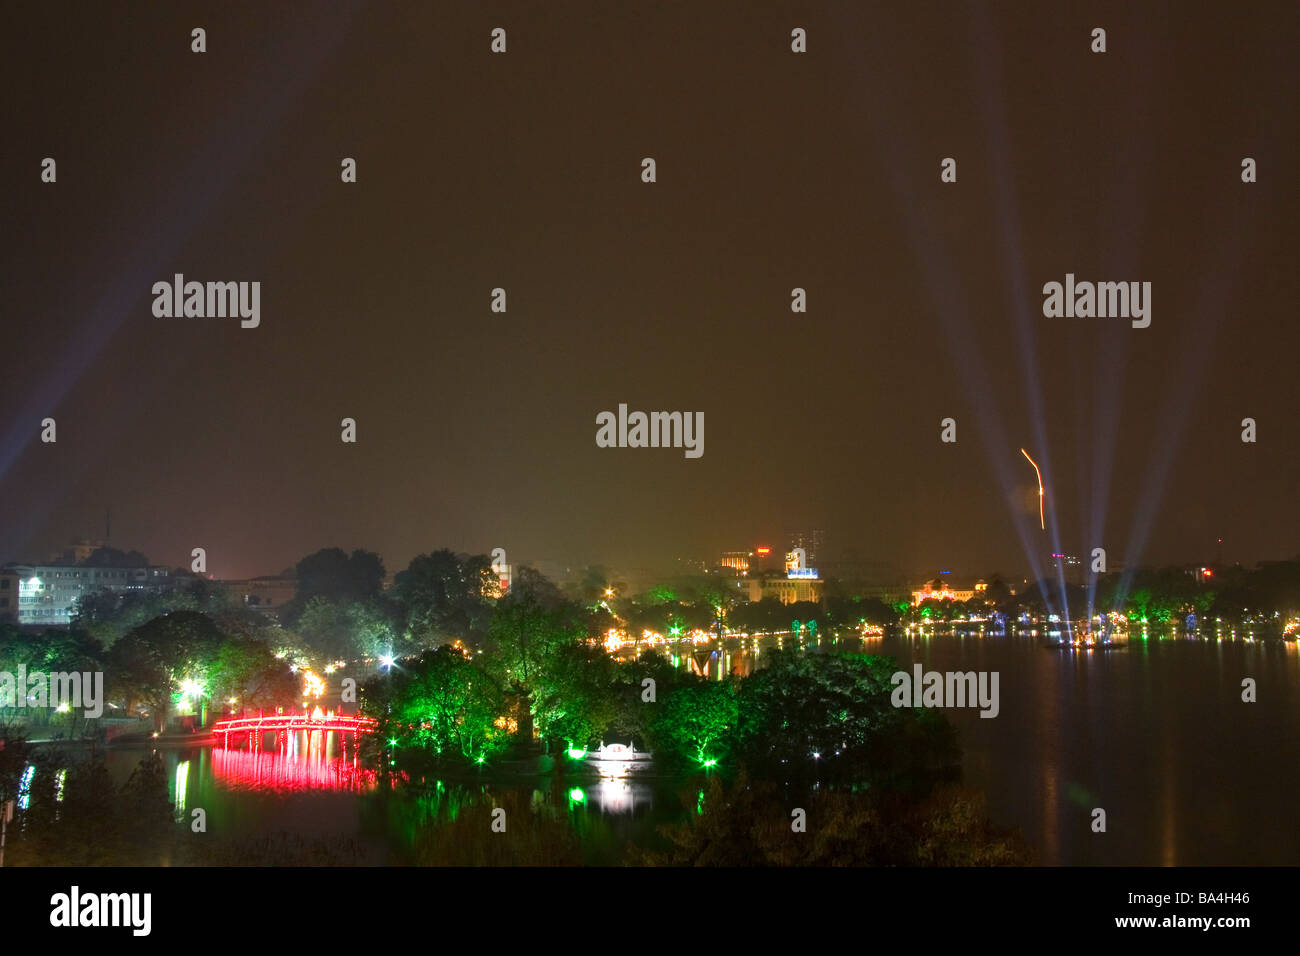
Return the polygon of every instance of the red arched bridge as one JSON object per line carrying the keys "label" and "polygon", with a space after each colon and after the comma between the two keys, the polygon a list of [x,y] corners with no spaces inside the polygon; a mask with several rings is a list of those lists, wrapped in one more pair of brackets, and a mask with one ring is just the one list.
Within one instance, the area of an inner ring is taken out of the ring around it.
{"label": "red arched bridge", "polygon": [[252,740],[259,740],[265,732],[313,732],[317,731],[351,733],[355,740],[360,733],[370,733],[377,729],[378,721],[374,718],[333,714],[322,714],[318,712],[311,714],[281,714],[219,720],[212,726],[212,733],[223,736],[223,743],[228,745],[231,734],[247,734]]}

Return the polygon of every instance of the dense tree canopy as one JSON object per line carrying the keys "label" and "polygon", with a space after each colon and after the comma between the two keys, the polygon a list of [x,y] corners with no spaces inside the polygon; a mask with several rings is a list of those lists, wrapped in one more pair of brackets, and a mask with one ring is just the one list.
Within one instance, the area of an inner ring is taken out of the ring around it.
{"label": "dense tree canopy", "polygon": [[741,682],[739,690],[739,756],[750,768],[794,779],[817,779],[859,782],[919,774],[956,763],[959,758],[954,729],[937,711],[893,707],[891,676],[899,667],[892,659],[877,656],[804,653],[786,650],[766,655],[765,666]]}
{"label": "dense tree canopy", "polygon": [[449,646],[443,646],[403,660],[389,672],[372,678],[363,689],[363,710],[381,720],[380,734],[400,748],[424,748],[437,760],[455,758],[478,763],[505,748],[509,742],[505,719],[506,704],[498,685],[473,662],[465,651]]}
{"label": "dense tree canopy", "polygon": [[296,567],[296,596],[281,610],[282,620],[291,626],[313,598],[319,597],[338,602],[363,602],[378,598],[382,591],[385,572],[382,560],[378,554],[358,549],[349,554],[338,548],[325,548],[300,560]]}
{"label": "dense tree canopy", "polygon": [[195,577],[174,579],[170,586],[160,591],[124,591],[102,590],[83,595],[78,602],[72,620],[72,627],[86,632],[108,648],[129,631],[159,617],[175,611],[193,611],[211,615],[233,611],[227,590],[214,582]]}
{"label": "dense tree canopy", "polygon": [[209,675],[224,638],[212,620],[205,615],[190,611],[177,611],[154,619],[135,629],[116,642],[109,654],[109,683],[113,693],[126,700],[128,711],[137,700],[147,705],[158,729],[162,729],[172,709],[175,697],[183,686],[189,684],[199,688],[203,696],[210,696],[207,688]]}
{"label": "dense tree canopy", "polygon": [[470,646],[477,646],[485,635],[493,606],[489,596],[497,587],[497,576],[492,572],[490,559],[480,554],[461,560],[449,550],[444,549],[415,557],[406,570],[397,575],[393,590],[395,600],[400,605],[411,641],[417,646],[435,646],[446,641],[458,639]]}

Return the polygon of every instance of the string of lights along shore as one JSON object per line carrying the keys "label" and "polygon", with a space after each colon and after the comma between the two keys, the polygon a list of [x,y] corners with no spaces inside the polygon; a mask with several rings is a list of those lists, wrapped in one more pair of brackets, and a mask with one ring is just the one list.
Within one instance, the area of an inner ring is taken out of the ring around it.
{"label": "string of lights along shore", "polygon": [[[4,351],[0,545],[0,867],[300,867],[302,874],[351,866],[828,867],[1033,867],[1068,918],[1240,921],[1256,914],[1234,871],[1166,898],[1162,867],[1276,867],[1300,864],[1300,834],[1286,813],[1300,784],[1300,441],[1299,351],[1300,147],[1300,5],[1203,3],[499,2],[177,3],[16,7],[0,39],[9,102],[0,175]],[[148,927],[180,904],[101,898],[127,886],[79,878],[41,894],[51,927]],[[1018,888],[982,880],[973,900],[1021,919]],[[1144,884],[1102,879],[1075,890],[1068,869],[1141,866]],[[917,878],[870,892],[934,900]],[[452,881],[446,899],[496,898]]]}

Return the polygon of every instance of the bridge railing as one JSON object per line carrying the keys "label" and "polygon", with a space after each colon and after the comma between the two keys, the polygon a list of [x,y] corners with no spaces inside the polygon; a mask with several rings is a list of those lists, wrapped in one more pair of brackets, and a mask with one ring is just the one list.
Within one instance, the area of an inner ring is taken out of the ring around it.
{"label": "bridge railing", "polygon": [[339,715],[325,715],[317,717],[309,715],[264,715],[250,718],[230,718],[217,721],[211,729],[213,733],[222,734],[288,730],[314,731],[318,730],[363,733],[368,733],[376,730],[379,722],[375,718]]}

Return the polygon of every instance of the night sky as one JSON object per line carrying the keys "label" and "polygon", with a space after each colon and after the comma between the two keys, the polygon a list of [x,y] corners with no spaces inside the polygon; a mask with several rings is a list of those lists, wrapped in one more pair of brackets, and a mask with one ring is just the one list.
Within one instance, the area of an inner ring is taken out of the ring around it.
{"label": "night sky", "polygon": [[[1099,536],[1114,562],[1212,561],[1220,535],[1225,559],[1250,564],[1300,551],[1296,250],[1300,236],[1299,7],[1293,3],[960,4],[956,3],[619,3],[48,3],[8,7],[0,39],[5,121],[0,161],[1,316],[0,561],[38,560],[76,536],[100,535],[110,506],[113,544],[177,566],[201,545],[217,578],[274,573],[321,546],[375,549],[395,571],[420,551],[506,549],[510,560],[644,566],[784,541],[787,528],[825,528],[829,558],[845,548],[911,570],[1030,573],[1027,552],[1087,551]],[[238,319],[153,317],[151,286],[178,273],[199,281],[261,281],[261,327],[241,330]],[[1042,316],[1043,283],[1077,279],[1152,282],[1152,323]],[[597,413],[629,409],[705,412],[705,450],[596,448]],[[1024,447],[1042,464],[1058,535],[1041,532]],[[791,288],[807,289],[808,314],[791,314]],[[957,419],[957,444],[940,443],[940,419]],[[358,443],[340,442],[341,418],[357,419]],[[508,53],[492,55],[489,32],[507,29]],[[342,158],[357,158],[358,183],[340,182]],[[942,158],[958,160],[958,182],[940,183]],[[807,29],[808,53],[790,52],[792,28]],[[492,288],[506,288],[508,313],[489,311]],[[641,158],[656,158],[658,182],[641,183]],[[194,26],[207,29],[207,53],[189,51]],[[44,417],[57,419],[57,444],[39,441]],[[1240,441],[1245,416],[1258,420],[1258,443]],[[1095,26],[1106,28],[1108,53],[1089,51]],[[1245,156],[1257,159],[1259,182],[1240,181]],[[57,159],[57,183],[39,180],[45,156]]]}

